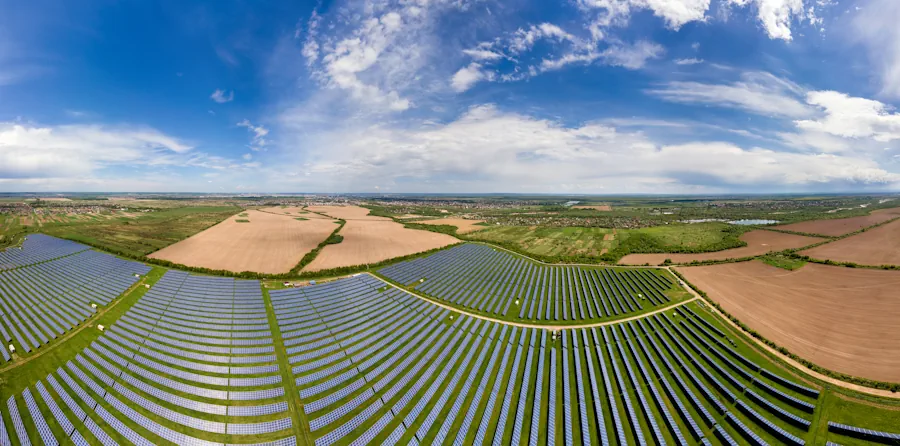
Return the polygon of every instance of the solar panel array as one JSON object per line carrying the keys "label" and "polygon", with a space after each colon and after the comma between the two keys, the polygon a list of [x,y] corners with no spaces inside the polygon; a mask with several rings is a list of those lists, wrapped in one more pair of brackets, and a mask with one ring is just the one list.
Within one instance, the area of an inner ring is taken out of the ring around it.
{"label": "solar panel array", "polygon": [[2,359],[8,361],[11,357],[6,346],[13,340],[26,352],[30,352],[46,344],[85,321],[96,311],[90,304],[107,305],[140,279],[134,276],[149,273],[150,268],[140,263],[121,259],[114,256],[90,250],[84,245],[39,234],[28,236],[21,249],[14,248],[0,253],[0,257],[6,256],[8,269],[0,267],[0,339]]}
{"label": "solar panel array", "polygon": [[[192,276],[183,272],[169,271],[102,336],[53,373],[9,401],[8,409],[24,414],[24,426],[33,426],[43,444],[65,444],[68,439],[77,444],[116,444],[124,441],[140,445],[170,444],[223,445],[231,442],[267,444],[273,440],[284,446],[297,444],[276,356],[265,303],[258,281],[239,281],[229,278]],[[24,443],[23,428],[6,429],[6,434]],[[9,444],[4,439],[0,431],[0,444]]]}
{"label": "solar panel array", "polygon": [[607,318],[627,314],[668,303],[670,299],[665,293],[675,284],[670,278],[654,269],[588,268],[577,266],[551,266],[539,264],[504,251],[479,244],[464,244],[424,257],[388,266],[377,272],[404,285],[416,284],[417,292],[469,309],[492,314],[513,316],[524,320],[565,321],[578,321]]}
{"label": "solar panel array", "polygon": [[79,252],[89,250],[89,247],[78,243],[49,236],[42,234],[33,234],[26,237],[21,247],[15,247],[0,251],[0,271],[31,265],[66,256]]}
{"label": "solar panel array", "polygon": [[757,438],[770,443],[796,442],[807,435],[808,426],[784,418],[811,420],[818,392],[774,370],[767,370],[724,342],[694,311],[677,316],[662,314],[601,328],[565,330],[559,333],[517,327],[454,314],[392,287],[382,291],[384,284],[368,276],[360,276],[330,283],[270,292],[304,410],[317,446],[336,444],[549,444],[718,444],[723,436],[745,443]]}

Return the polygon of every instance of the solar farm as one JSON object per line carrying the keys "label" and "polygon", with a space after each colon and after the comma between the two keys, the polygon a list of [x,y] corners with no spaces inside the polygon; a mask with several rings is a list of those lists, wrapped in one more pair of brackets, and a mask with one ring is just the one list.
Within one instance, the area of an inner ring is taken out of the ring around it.
{"label": "solar farm", "polygon": [[[698,299],[679,296],[680,283],[664,269],[543,265],[481,244],[465,244],[380,269],[376,274],[359,274],[295,288],[268,289],[260,281],[197,275],[171,269],[152,280],[144,280],[151,267],[47,236],[30,235],[22,247],[0,252],[0,304],[4,342],[5,372],[67,342],[54,339],[88,327],[98,335],[46,373],[25,378],[25,387],[0,386],[5,404],[0,405],[0,444],[136,444],[255,445],[476,444],[581,445],[632,444],[899,444],[900,429],[891,429],[891,412],[867,406],[866,415],[833,403],[851,397],[765,354]],[[123,293],[137,289],[143,293],[100,333],[92,316],[102,309],[121,304]]]}
{"label": "solar farm", "polygon": [[668,295],[678,289],[673,277],[663,270],[640,268],[626,269],[571,266],[546,266],[486,245],[466,244],[438,252],[430,256],[392,265],[379,270],[379,274],[402,285],[412,285],[417,292],[468,310],[515,320],[545,321],[551,323],[580,323],[593,320],[603,320],[637,314],[676,302]]}

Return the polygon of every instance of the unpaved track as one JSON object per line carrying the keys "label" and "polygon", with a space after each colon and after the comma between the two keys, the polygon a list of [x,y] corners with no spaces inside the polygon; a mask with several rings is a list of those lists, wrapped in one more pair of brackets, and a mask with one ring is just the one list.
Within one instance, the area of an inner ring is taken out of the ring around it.
{"label": "unpaved track", "polygon": [[768,252],[799,248],[821,242],[824,239],[764,230],[755,230],[743,234],[740,238],[747,243],[747,246],[708,253],[684,254],[667,253],[659,254],[631,254],[624,257],[617,263],[621,264],[640,265],[648,263],[652,265],[662,264],[666,259],[671,259],[675,263],[689,263],[693,261],[720,260],[741,258],[762,255]]}
{"label": "unpaved track", "polygon": [[758,261],[730,264],[678,268],[692,284],[703,290],[727,311],[760,334],[803,358],[828,369],[874,380],[900,382],[900,325],[897,321],[900,314],[900,272],[849,268],[811,264],[792,272],[772,267]]}
{"label": "unpaved track", "polygon": [[[274,274],[287,273],[297,264],[304,255],[315,248],[332,233],[337,226],[335,221],[323,218],[310,218],[304,221],[297,221],[294,216],[249,210],[246,217],[234,216],[213,227],[154,253],[148,257],[166,260],[185,265],[238,272],[250,271]],[[237,223],[244,218],[250,223]]]}
{"label": "unpaved track", "polygon": [[880,227],[808,250],[803,251],[800,253],[818,259],[826,259],[843,262],[852,262],[863,265],[900,265],[900,219]]}
{"label": "unpaved track", "polygon": [[303,271],[316,271],[341,267],[376,263],[393,258],[417,253],[458,243],[459,240],[449,235],[421,230],[409,229],[391,219],[368,215],[369,209],[354,206],[309,206],[309,210],[323,213],[332,217],[344,219],[346,223],[339,233],[344,238],[341,243],[325,246],[311,263],[305,267]]}

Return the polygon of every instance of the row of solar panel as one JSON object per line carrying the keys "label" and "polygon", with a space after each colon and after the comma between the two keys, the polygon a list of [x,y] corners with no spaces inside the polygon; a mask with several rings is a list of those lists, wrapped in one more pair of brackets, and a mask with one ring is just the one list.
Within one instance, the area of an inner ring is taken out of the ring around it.
{"label": "row of solar panel", "polygon": [[403,284],[417,283],[416,290],[461,306],[484,312],[506,315],[513,305],[518,305],[518,318],[537,320],[580,320],[600,318],[638,311],[646,305],[655,306],[670,301],[665,292],[671,285],[670,281],[644,268],[623,270],[544,266],[484,245],[467,244],[436,253],[430,256],[392,265],[379,270],[380,274]]}

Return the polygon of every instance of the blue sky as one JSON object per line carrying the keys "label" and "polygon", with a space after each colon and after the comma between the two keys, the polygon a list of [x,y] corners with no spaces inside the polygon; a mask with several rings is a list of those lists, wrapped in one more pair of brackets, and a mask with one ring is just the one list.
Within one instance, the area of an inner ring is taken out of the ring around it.
{"label": "blue sky", "polygon": [[514,0],[214,1],[51,1],[7,2],[0,18],[0,191],[393,192],[695,193],[895,191],[900,187],[900,4],[894,0]]}

